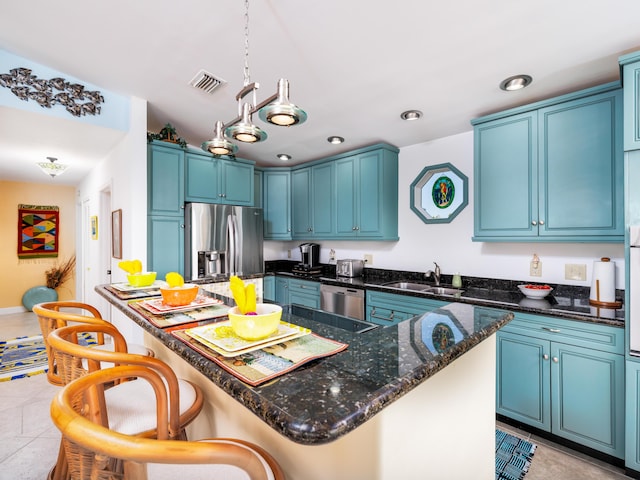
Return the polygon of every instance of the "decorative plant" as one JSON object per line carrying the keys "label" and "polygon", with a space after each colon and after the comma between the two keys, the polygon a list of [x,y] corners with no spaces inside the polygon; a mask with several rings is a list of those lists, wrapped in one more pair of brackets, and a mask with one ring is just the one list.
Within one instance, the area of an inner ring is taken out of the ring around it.
{"label": "decorative plant", "polygon": [[55,265],[45,272],[46,280],[46,286],[49,288],[56,289],[71,277],[74,272],[76,264],[76,259],[75,255],[66,261]]}

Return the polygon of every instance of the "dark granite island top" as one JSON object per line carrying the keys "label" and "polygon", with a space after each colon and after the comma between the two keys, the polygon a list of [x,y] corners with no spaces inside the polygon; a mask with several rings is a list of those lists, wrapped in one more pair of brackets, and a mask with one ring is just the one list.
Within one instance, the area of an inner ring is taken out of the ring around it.
{"label": "dark granite island top", "polygon": [[[358,334],[313,320],[313,310],[283,311],[283,320],[310,328],[319,335],[347,343],[350,347],[336,355],[314,361],[261,386],[251,387],[219,367],[165,331],[152,325],[124,302],[100,285],[95,290],[156,340],[149,345],[158,351],[158,343],[177,355],[221,390],[241,404],[272,429],[296,444],[319,446],[349,438],[362,426],[368,431],[369,421],[396,403],[400,404],[415,390],[422,390],[439,371],[445,373],[452,367],[463,363],[454,361],[463,359],[480,348],[485,341],[491,339],[482,349],[493,359],[485,368],[491,392],[495,387],[495,339],[492,335],[514,317],[508,311],[459,303],[451,303],[439,309],[386,328],[378,328]],[[288,477],[314,478],[307,473],[295,473],[295,466],[301,465],[299,456],[288,464]],[[486,413],[492,425],[494,417],[493,396],[487,401],[477,403],[491,406]],[[287,460],[281,457],[285,450],[277,449],[277,458],[287,466]],[[291,452],[293,444],[287,444],[286,451]],[[465,422],[465,415],[460,412],[460,421]],[[388,467],[380,467],[380,472],[386,471]],[[218,399],[216,408],[222,408]],[[375,422],[377,429],[382,420]],[[435,396],[432,390],[427,396]],[[217,389],[213,396],[219,397]],[[343,462],[344,471],[349,471]],[[378,478],[387,478],[385,473]],[[262,443],[269,450],[269,445]]]}

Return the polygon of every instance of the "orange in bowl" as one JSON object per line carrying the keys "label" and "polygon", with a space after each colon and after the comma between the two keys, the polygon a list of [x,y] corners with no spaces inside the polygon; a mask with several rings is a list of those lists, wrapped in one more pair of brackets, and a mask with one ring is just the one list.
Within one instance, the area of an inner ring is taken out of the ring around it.
{"label": "orange in bowl", "polygon": [[199,291],[199,286],[192,284],[186,284],[176,287],[161,287],[160,289],[164,304],[175,307],[188,305],[196,299]]}
{"label": "orange in bowl", "polygon": [[282,307],[274,304],[262,304],[260,303],[256,305],[256,315],[245,315],[241,314],[237,306],[230,309],[228,313],[232,328],[235,334],[244,339],[252,341],[264,339],[278,330],[282,313]]}

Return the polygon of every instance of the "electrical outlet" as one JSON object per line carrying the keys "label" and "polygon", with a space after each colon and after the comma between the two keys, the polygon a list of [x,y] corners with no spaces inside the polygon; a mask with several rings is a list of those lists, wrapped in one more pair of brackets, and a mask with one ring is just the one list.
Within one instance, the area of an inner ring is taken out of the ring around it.
{"label": "electrical outlet", "polygon": [[373,258],[372,254],[365,254],[364,257],[364,262],[369,266],[373,264]]}
{"label": "electrical outlet", "polygon": [[288,249],[287,251],[287,255],[290,260],[291,257],[291,249]]}
{"label": "electrical outlet", "polygon": [[573,280],[586,281],[586,264],[565,264],[565,279],[569,280]]}
{"label": "electrical outlet", "polygon": [[542,275],[542,262],[539,260],[532,260],[530,263],[530,276],[541,277]]}
{"label": "electrical outlet", "polygon": [[330,249],[329,258],[330,261],[335,261],[336,259],[336,253],[334,249]]}

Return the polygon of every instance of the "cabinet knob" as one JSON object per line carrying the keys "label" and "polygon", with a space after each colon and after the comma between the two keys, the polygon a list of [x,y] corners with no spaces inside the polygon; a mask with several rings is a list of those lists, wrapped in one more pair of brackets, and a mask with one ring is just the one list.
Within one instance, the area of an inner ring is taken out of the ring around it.
{"label": "cabinet knob", "polygon": [[355,231],[356,229],[356,228],[354,225],[352,228],[352,231]]}
{"label": "cabinet knob", "polygon": [[537,224],[538,223],[534,220],[531,222],[532,226],[536,226]]}
{"label": "cabinet knob", "polygon": [[544,225],[544,221],[542,220],[540,220],[539,223],[539,225]]}
{"label": "cabinet knob", "polygon": [[559,361],[558,357],[553,357],[552,360],[554,363],[558,363]]}
{"label": "cabinet knob", "polygon": [[313,228],[312,230],[312,227],[308,227],[308,232],[312,232]]}
{"label": "cabinet knob", "polygon": [[181,223],[180,228],[185,228],[185,226],[186,225],[182,224]]}
{"label": "cabinet knob", "polygon": [[549,355],[548,354],[544,354],[543,357],[544,360],[548,360],[549,359]]}

